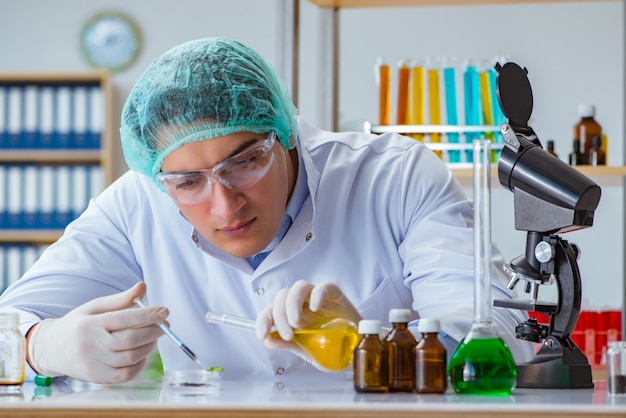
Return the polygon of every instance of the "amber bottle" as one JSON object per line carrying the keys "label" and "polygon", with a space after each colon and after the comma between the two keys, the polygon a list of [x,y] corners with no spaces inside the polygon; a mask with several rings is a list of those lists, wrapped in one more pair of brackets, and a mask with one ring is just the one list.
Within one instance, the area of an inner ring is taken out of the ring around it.
{"label": "amber bottle", "polygon": [[594,105],[588,104],[581,104],[578,108],[580,119],[574,127],[574,134],[573,139],[580,139],[580,151],[584,156],[584,164],[590,164],[590,151],[593,145],[592,141],[595,136],[602,136],[602,129],[600,124],[594,119],[596,110]]}
{"label": "amber bottle", "polygon": [[595,136],[592,141],[592,146],[590,150],[589,157],[589,164],[593,166],[602,165],[606,165],[606,154],[602,146],[602,138],[599,136]]}
{"label": "amber bottle", "polygon": [[382,323],[378,320],[361,320],[358,325],[358,332],[363,336],[354,351],[353,369],[354,373],[354,389],[358,392],[386,392],[388,388],[387,381],[388,377],[387,366],[387,353],[379,335],[382,328]]}
{"label": "amber bottle", "polygon": [[554,141],[552,140],[548,140],[547,143],[547,152],[551,155],[557,158],[559,158],[557,153],[555,152],[554,147]]}
{"label": "amber bottle", "polygon": [[585,164],[584,159],[584,155],[581,151],[580,144],[580,140],[578,139],[574,139],[573,142],[573,147],[571,152],[569,155],[569,165],[574,166],[581,165]]}
{"label": "amber bottle", "polygon": [[438,338],[440,330],[440,325],[439,320],[423,318],[419,320],[418,329],[422,336],[414,350],[416,378],[415,392],[420,393],[444,393],[447,388],[447,353],[445,348]]}
{"label": "amber bottle", "polygon": [[384,340],[384,345],[386,349],[388,358],[388,384],[390,392],[413,392],[415,385],[415,359],[414,350],[418,342],[408,328],[408,324],[411,319],[411,309],[391,309],[389,313],[389,320],[392,325],[392,329],[387,335]]}

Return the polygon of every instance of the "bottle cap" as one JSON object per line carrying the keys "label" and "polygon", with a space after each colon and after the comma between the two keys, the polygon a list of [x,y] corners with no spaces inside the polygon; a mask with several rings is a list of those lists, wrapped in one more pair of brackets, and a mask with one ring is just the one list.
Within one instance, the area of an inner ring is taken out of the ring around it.
{"label": "bottle cap", "polygon": [[389,321],[392,323],[408,323],[411,319],[411,310],[409,309],[390,309],[389,314]]}
{"label": "bottle cap", "polygon": [[382,328],[382,322],[379,320],[360,320],[358,326],[358,334],[379,334]]}
{"label": "bottle cap", "polygon": [[48,376],[37,374],[34,379],[34,381],[35,385],[40,386],[49,386],[52,384],[53,380],[51,376]]}
{"label": "bottle cap", "polygon": [[580,104],[578,107],[578,112],[580,117],[594,117],[595,115],[595,106],[591,104]]}
{"label": "bottle cap", "polygon": [[418,327],[418,331],[421,333],[438,333],[441,329],[439,320],[435,319],[434,319],[423,318],[419,320]]}

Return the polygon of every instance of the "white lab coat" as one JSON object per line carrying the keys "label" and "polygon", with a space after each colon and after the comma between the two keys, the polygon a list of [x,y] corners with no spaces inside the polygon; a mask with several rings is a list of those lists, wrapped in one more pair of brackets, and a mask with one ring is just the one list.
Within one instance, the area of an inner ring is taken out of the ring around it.
{"label": "white lab coat", "polygon": [[[301,120],[299,132],[300,151],[307,175],[310,194],[283,240],[255,271],[246,261],[223,254],[196,233],[171,200],[148,177],[132,172],[126,173],[92,202],[83,214],[67,228],[62,238],[46,250],[38,262],[0,298],[0,309],[22,309],[22,332],[43,317],[58,317],[92,298],[125,290],[141,279],[147,283],[146,304],[167,306],[171,312],[168,320],[175,333],[197,354],[206,366],[224,366],[223,379],[274,380],[352,379],[349,371],[325,374],[289,352],[269,350],[250,331],[204,323],[204,313],[208,310],[254,319],[265,306],[272,303],[277,292],[301,279],[316,283],[334,280],[365,318],[380,319],[386,324],[390,308],[413,308],[420,316],[441,319],[443,332],[460,341],[468,332],[473,318],[473,218],[471,204],[447,167],[424,144],[392,133],[379,136],[356,133],[331,133],[314,129]],[[517,360],[525,360],[532,354],[532,344],[515,339],[514,328],[524,317],[520,311],[494,308],[493,321],[499,334],[505,339]],[[169,338],[159,339],[159,348],[165,369],[177,370],[197,367]],[[492,298],[511,298],[501,267],[504,260],[494,247]]]}

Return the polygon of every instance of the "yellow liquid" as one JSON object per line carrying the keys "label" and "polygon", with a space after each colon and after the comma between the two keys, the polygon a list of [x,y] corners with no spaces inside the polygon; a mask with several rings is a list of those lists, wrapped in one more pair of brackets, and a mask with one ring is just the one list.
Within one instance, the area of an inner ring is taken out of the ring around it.
{"label": "yellow liquid", "polygon": [[[416,66],[411,69],[410,83],[411,89],[411,96],[409,100],[409,110],[408,114],[409,124],[417,125],[421,125],[425,124],[425,68],[420,66]],[[409,135],[416,139],[424,142],[424,133],[417,133]]]}
{"label": "yellow liquid", "polygon": [[[429,69],[428,72],[429,97],[430,115],[430,123],[433,125],[441,125],[441,109],[440,100],[439,77],[439,71],[436,69]],[[441,133],[432,133],[430,136],[430,142],[435,143],[441,143]],[[442,151],[434,151],[441,159],[442,157]]]}
{"label": "yellow liquid", "polygon": [[[292,341],[308,353],[318,364],[327,369],[337,371],[345,369],[353,362],[354,350],[358,342],[358,334],[356,326],[352,322],[339,318],[337,318],[314,329],[298,329],[294,331],[294,337]],[[280,338],[277,332],[270,333],[274,337]]]}

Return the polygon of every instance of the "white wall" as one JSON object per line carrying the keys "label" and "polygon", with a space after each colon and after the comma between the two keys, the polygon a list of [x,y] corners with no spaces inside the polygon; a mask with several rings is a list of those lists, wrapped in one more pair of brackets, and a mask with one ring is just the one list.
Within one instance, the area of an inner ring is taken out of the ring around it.
{"label": "white wall", "polygon": [[[122,106],[136,79],[153,60],[170,48],[188,40],[205,37],[220,36],[236,38],[250,45],[274,64],[277,60],[277,9],[279,0],[237,0],[233,1],[213,0],[30,0],[0,0],[0,71],[80,71],[89,70],[87,63],[82,58],[79,45],[79,34],[85,22],[99,11],[112,10],[124,12],[133,18],[139,26],[143,35],[144,45],[137,62],[128,70],[113,75],[112,79],[115,92],[115,122],[119,121]],[[114,135],[117,175],[127,169],[122,155],[116,125]]]}
{"label": "white wall", "polygon": [[[620,0],[564,3],[475,6],[354,9],[341,10],[340,126],[344,129],[361,129],[363,120],[376,120],[377,106],[373,67],[377,56],[385,56],[395,59],[405,57],[447,56],[485,58],[501,53],[528,69],[534,95],[534,111],[530,123],[542,140],[555,139],[557,151],[564,159],[570,149],[573,124],[577,121],[576,106],[582,102],[592,102],[598,107],[597,117],[609,139],[609,164],[623,165],[624,65],[624,3]],[[79,33],[86,20],[101,10],[125,11],[138,22],[144,37],[144,47],[137,63],[129,69],[113,76],[115,92],[115,121],[119,120],[122,105],[135,80],[150,62],[170,47],[190,39],[211,36],[229,36],[245,41],[276,65],[280,60],[279,38],[282,34],[278,17],[282,0],[0,0],[0,71],[80,71],[89,69],[79,51]],[[569,234],[564,237],[579,244],[584,252],[580,261],[585,296],[593,306],[621,306],[623,289],[623,196],[621,179],[611,179],[612,185],[603,187],[603,195],[593,228]],[[321,32],[321,11],[306,0],[301,0],[301,67],[299,108],[302,115],[315,124],[325,120],[320,113],[318,96],[320,39],[327,35]],[[495,184],[493,196],[493,237],[508,260],[524,250],[524,234],[513,229],[512,194]],[[116,135],[116,165],[118,175],[126,169]]]}
{"label": "white wall", "polygon": [[[609,139],[609,165],[624,164],[623,118],[624,112],[624,5],[622,1],[589,1],[566,3],[525,4],[355,9],[345,9],[340,12],[340,85],[339,126],[343,129],[361,129],[365,120],[377,122],[378,102],[374,76],[374,65],[378,56],[384,56],[393,61],[403,58],[422,58],[430,56],[456,57],[460,64],[465,58],[489,58],[498,54],[507,54],[511,60],[527,68],[533,91],[534,105],[530,124],[544,144],[547,139],[554,139],[557,152],[564,161],[571,149],[574,125],[578,120],[577,105],[586,102],[596,104],[598,120]],[[583,285],[583,294],[586,308],[622,307],[624,272],[624,235],[622,178],[599,178],[594,180],[601,183],[603,195],[592,228],[567,234],[563,238],[578,244],[583,252],[579,261]],[[525,247],[525,233],[514,229],[513,195],[495,182],[493,186],[492,237],[508,260],[521,255]],[[303,6],[303,34],[314,34],[322,15],[317,8],[305,2]],[[302,56],[302,79],[309,80],[319,76],[315,53]],[[300,109],[307,118],[323,120],[316,102],[302,101]],[[315,97],[318,83],[308,82],[301,85],[301,98]],[[316,37],[303,39],[303,50],[316,52],[321,34]],[[542,286],[539,297],[555,300],[555,286]]]}

